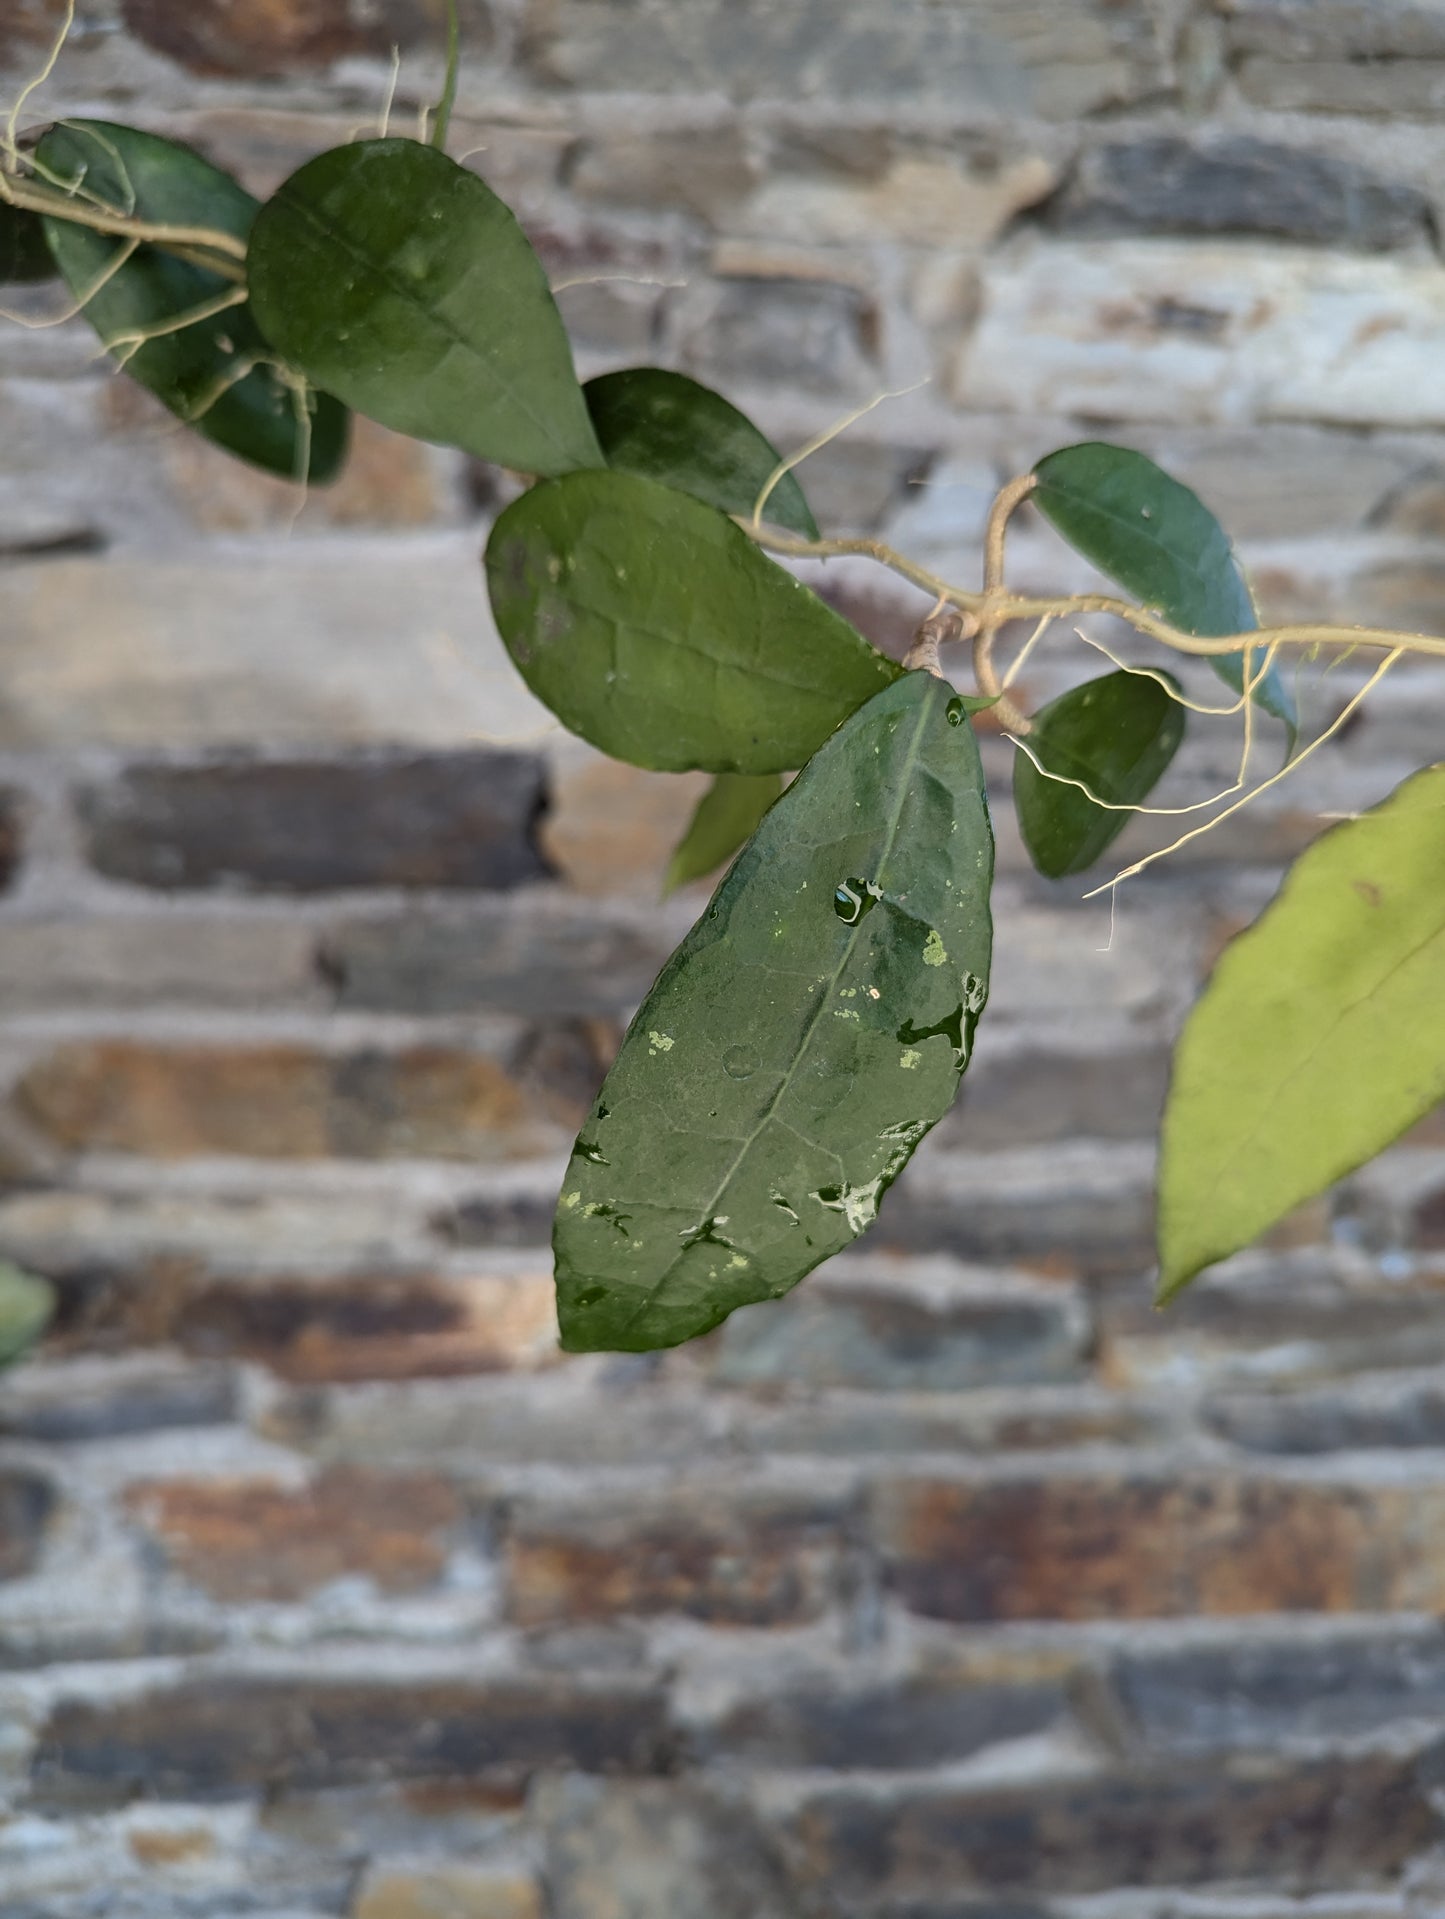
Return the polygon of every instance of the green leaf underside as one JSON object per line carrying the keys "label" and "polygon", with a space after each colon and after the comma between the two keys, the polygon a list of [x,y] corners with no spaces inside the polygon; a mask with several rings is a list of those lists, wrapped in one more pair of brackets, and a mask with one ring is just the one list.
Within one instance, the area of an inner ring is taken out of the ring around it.
{"label": "green leaf underside", "polygon": [[7,1262],[0,1261],[0,1367],[11,1364],[33,1345],[43,1333],[54,1312],[56,1299],[53,1287],[46,1281]]}
{"label": "green leaf underside", "polygon": [[[679,373],[644,366],[595,377],[583,389],[596,433],[610,467],[661,481],[727,513],[750,518],[758,498],[780,462],[778,451],[738,409],[712,390]],[[780,479],[765,502],[764,519],[812,540],[821,536],[796,477],[789,472]]]}
{"label": "green leaf underside", "polygon": [[664,881],[663,894],[709,874],[732,857],[748,839],[782,790],[781,774],[750,775],[725,773],[716,775],[699,802],[686,833],[673,854]]}
{"label": "green leaf underside", "polygon": [[[1054,879],[1085,870],[1097,860],[1134,815],[1111,808],[1138,806],[1154,788],[1176,752],[1185,732],[1185,711],[1154,678],[1118,670],[1067,692],[1036,713],[1027,743],[1047,769],[1061,778],[1048,780],[1021,750],[1015,755],[1014,799],[1021,832],[1033,863],[1045,875]],[[1099,806],[1085,793],[1062,780],[1078,780],[1111,807]]]}
{"label": "green leaf underside", "polygon": [[[1036,464],[1037,487],[1031,497],[1063,537],[1098,569],[1182,631],[1205,638],[1252,631],[1258,627],[1257,611],[1223,528],[1197,496],[1140,453],[1101,442],[1090,442],[1059,450]],[[1297,738],[1298,720],[1294,699],[1276,663],[1254,686],[1253,701],[1286,726],[1291,754]],[[1245,656],[1243,652],[1211,658],[1210,665],[1237,694],[1244,688]],[[1250,661],[1251,678],[1258,676],[1260,659]]]}
{"label": "green leaf underside", "polygon": [[580,1136],[567,1172],[554,1229],[560,1327],[567,1350],[653,1350],[706,1332],[739,1306],[781,1295],[869,1226],[883,1195],[922,1137],[952,1104],[988,989],[993,848],[978,753],[961,704],[935,677],[912,672],[870,700],[821,749],[770,811],[649,993]]}
{"label": "green leaf underside", "polygon": [[1160,1301],[1175,1295],[1200,1269],[1246,1246],[1294,1207],[1368,1160],[1445,1098],[1445,763],[1415,775],[1372,812],[1333,828],[1296,860],[1272,905],[1226,949],[1178,1041],[1163,1127],[1159,1195]]}
{"label": "green leaf underside", "polygon": [[[308,480],[322,484],[338,472],[347,446],[348,419],[344,408],[327,394],[310,393],[304,403],[272,367],[250,363],[277,357],[257,326],[249,304],[237,306],[131,349],[122,337],[175,321],[230,289],[225,277],[152,247],[141,247],[85,302],[84,315],[131,375],[202,436],[270,472],[298,480],[309,455]],[[172,225],[201,225],[246,239],[259,204],[232,179],[186,147],[122,126],[96,121],[69,121],[48,131],[36,151],[39,162],[61,180],[76,181],[116,210]],[[55,264],[77,300],[91,292],[126,243],[48,215],[43,223]]]}
{"label": "green leaf underside", "polygon": [[39,215],[0,201],[0,284],[31,283],[54,279],[58,270],[45,237],[44,225]]}
{"label": "green leaf underside", "polygon": [[445,155],[411,140],[390,137],[332,149],[305,164],[285,182],[257,218],[248,263],[252,296],[262,327],[288,359],[351,406],[390,428],[531,474],[551,475],[604,464],[573,367],[569,343],[541,265],[508,207],[478,178]]}
{"label": "green leaf underside", "polygon": [[487,546],[486,563],[492,610],[508,651],[532,690],[570,730],[614,757],[647,768],[760,774],[800,767],[846,717],[902,672],[810,591],[767,557],[724,514],[656,481],[599,470],[536,485],[499,516]]}

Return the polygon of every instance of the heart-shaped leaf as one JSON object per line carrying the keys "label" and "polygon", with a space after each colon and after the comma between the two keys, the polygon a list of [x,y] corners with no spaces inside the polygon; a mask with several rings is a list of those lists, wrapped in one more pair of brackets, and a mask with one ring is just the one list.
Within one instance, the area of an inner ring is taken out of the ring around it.
{"label": "heart-shaped leaf", "polygon": [[[1014,799],[1021,831],[1032,861],[1040,872],[1055,879],[1090,867],[1129,822],[1130,809],[1142,803],[1169,765],[1185,733],[1185,710],[1156,678],[1118,670],[1066,692],[1035,714],[1027,745],[1046,771],[1042,773],[1025,751],[1017,752],[1014,765]],[[1091,794],[1109,805],[1097,805]]]}
{"label": "heart-shaped leaf", "polygon": [[[1138,452],[1104,443],[1089,442],[1060,450],[1040,461],[1034,469],[1038,484],[1031,498],[1071,545],[1101,571],[1185,633],[1205,637],[1250,632],[1258,626],[1256,610],[1223,528],[1195,494]],[[1298,717],[1293,697],[1276,664],[1260,679],[1258,657],[1250,663],[1255,703],[1285,724],[1292,754],[1298,734]],[[1210,658],[1212,667],[1237,694],[1244,687],[1245,655],[1241,652]]]}
{"label": "heart-shaped leaf", "polygon": [[780,1295],[868,1228],[889,1185],[954,1098],[988,989],[992,840],[977,750],[960,701],[932,675],[912,672],[870,700],[839,729],[771,809],[643,1003],[573,1152],[554,1227],[560,1330],[568,1350],[653,1350],[705,1332],[739,1306]]}
{"label": "heart-shaped leaf", "polygon": [[513,503],[496,521],[486,553],[492,610],[507,649],[534,693],[574,732],[614,757],[649,768],[759,774],[800,767],[846,717],[901,672],[796,579],[766,557],[726,515],[654,480],[596,470],[541,483]]}
{"label": "heart-shaped leaf", "polygon": [[[610,467],[662,481],[732,515],[751,516],[759,496],[781,461],[777,450],[741,412],[721,396],[684,375],[645,366],[595,377],[583,389],[596,433]],[[820,532],[795,476],[790,471],[779,480],[764,504],[765,519],[813,540]]]}
{"label": "heart-shaped leaf", "polygon": [[664,895],[715,871],[745,843],[782,790],[781,774],[751,775],[724,773],[716,775],[700,800],[686,832],[672,855],[663,884]]}
{"label": "heart-shaped leaf", "polygon": [[[328,395],[306,391],[298,378],[285,379],[246,302],[210,311],[235,290],[231,281],[194,260],[144,245],[125,258],[126,241],[47,215],[43,223],[55,263],[100,338],[133,376],[201,435],[271,472],[321,483],[335,476],[344,457],[349,423],[344,409]],[[48,131],[35,153],[47,176],[119,212],[163,224],[211,228],[245,241],[259,205],[239,184],[186,147],[131,128],[100,121],[67,121]]]}
{"label": "heart-shaped leaf", "polygon": [[39,215],[0,200],[0,284],[30,283],[54,279],[57,274],[56,264],[46,241],[43,223]]}
{"label": "heart-shaped leaf", "polygon": [[1408,780],[1380,806],[1330,830],[1296,860],[1271,906],[1225,949],[1177,1044],[1163,1126],[1159,1184],[1160,1300],[1173,1296],[1202,1268],[1246,1246],[1291,1210],[1372,1157],[1445,1098],[1445,774],[1442,762]]}
{"label": "heart-shaped leaf", "polygon": [[507,207],[479,178],[434,149],[408,139],[388,138],[332,149],[307,162],[282,185],[257,218],[249,255],[250,290],[262,328],[286,358],[354,408],[393,429],[531,474],[553,475],[603,464],[559,315],[540,262]]}

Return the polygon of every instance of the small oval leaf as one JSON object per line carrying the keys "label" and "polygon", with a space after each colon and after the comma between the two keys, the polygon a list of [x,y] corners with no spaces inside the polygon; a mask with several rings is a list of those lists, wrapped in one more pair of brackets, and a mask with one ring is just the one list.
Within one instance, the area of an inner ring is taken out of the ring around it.
{"label": "small oval leaf", "polygon": [[910,673],[865,704],[816,755],[769,813],[644,1001],[573,1152],[554,1227],[560,1329],[567,1350],[653,1350],[702,1334],[739,1306],[780,1295],[868,1228],[890,1183],[954,1098],[988,988],[993,847],[977,750],[967,721],[950,719],[951,688],[928,674]]}
{"label": "small oval leaf", "polygon": [[[106,271],[123,253],[124,241],[48,215],[43,223],[55,263],[92,326],[129,373],[202,436],[275,474],[320,484],[336,476],[345,454],[349,421],[344,409],[329,394],[304,393],[277,374],[274,353],[245,302],[180,326],[176,324],[230,293],[231,282],[206,267],[150,246],[140,247],[111,274]],[[52,179],[70,182],[119,210],[159,223],[209,227],[245,240],[259,205],[237,182],[186,147],[134,129],[100,121],[67,121],[51,129],[38,145],[37,159]]]}
{"label": "small oval leaf", "polygon": [[799,767],[850,713],[902,671],[798,581],[773,562],[726,515],[652,479],[597,470],[537,484],[499,516],[487,546],[486,565],[493,614],[506,647],[532,690],[569,729],[616,758],[648,768],[760,774]]}
{"label": "small oval leaf", "polygon": [[31,211],[14,207],[0,199],[0,284],[33,283],[57,278],[57,268],[47,243],[41,217]]}
{"label": "small oval leaf", "polygon": [[718,773],[700,800],[685,835],[674,852],[665,877],[663,891],[665,895],[690,882],[710,874],[732,857],[748,839],[783,788],[780,773],[756,775]]}
{"label": "small oval leaf", "polygon": [[[1253,601],[1223,528],[1199,498],[1140,453],[1101,442],[1089,442],[1059,450],[1038,462],[1034,470],[1038,483],[1031,497],[1064,538],[1097,568],[1183,632],[1204,637],[1250,632],[1259,625]],[[1298,717],[1292,695],[1276,663],[1253,687],[1254,702],[1286,726],[1291,754],[1298,734]],[[1211,658],[1210,665],[1237,694],[1244,688],[1245,655],[1238,653]],[[1258,675],[1260,661],[1253,661],[1250,674]]]}
{"label": "small oval leaf", "polygon": [[43,1334],[55,1311],[56,1295],[51,1283],[6,1261],[0,1261],[0,1366],[8,1366],[22,1356]]}
{"label": "small oval leaf", "polygon": [[1163,1124],[1159,1186],[1160,1301],[1173,1297],[1200,1269],[1246,1246],[1290,1211],[1369,1159],[1445,1098],[1445,766],[1442,762],[1408,780],[1379,807],[1330,830],[1296,860],[1271,906],[1227,947],[1178,1040]]}
{"label": "small oval leaf", "polygon": [[569,344],[540,262],[509,209],[479,178],[436,150],[406,138],[368,140],[323,152],[291,175],[257,217],[249,255],[250,288],[261,327],[285,357],[353,407],[390,428],[531,474],[551,475],[604,464],[573,367]]}
{"label": "small oval leaf", "polygon": [[[1033,864],[1044,875],[1055,879],[1084,870],[1098,858],[1133,816],[1131,810],[1148,796],[1172,760],[1185,732],[1185,710],[1156,678],[1119,670],[1066,692],[1036,713],[1026,744],[1052,777],[1047,777],[1022,750],[1014,761],[1014,799],[1021,831]],[[1090,793],[1110,804],[1096,805]]]}
{"label": "small oval leaf", "polygon": [[[646,366],[594,377],[583,389],[595,429],[609,467],[659,480],[730,514],[748,517],[780,461],[778,451],[741,412],[721,396],[683,374]],[[820,531],[794,474],[786,473],[769,495],[764,509],[766,520],[815,540]]]}

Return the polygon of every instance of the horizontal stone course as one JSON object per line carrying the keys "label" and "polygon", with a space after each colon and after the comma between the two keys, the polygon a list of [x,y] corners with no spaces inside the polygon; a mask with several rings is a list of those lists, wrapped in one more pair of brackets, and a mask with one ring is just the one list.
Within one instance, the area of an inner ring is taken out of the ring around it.
{"label": "horizontal stone course", "polygon": [[90,862],[107,877],[166,890],[226,886],[306,892],[354,887],[509,887],[547,875],[533,835],[546,798],[543,763],[531,754],[488,751],[432,755],[380,754],[357,760],[231,761],[197,765],[134,765],[106,786],[91,785],[78,796]]}

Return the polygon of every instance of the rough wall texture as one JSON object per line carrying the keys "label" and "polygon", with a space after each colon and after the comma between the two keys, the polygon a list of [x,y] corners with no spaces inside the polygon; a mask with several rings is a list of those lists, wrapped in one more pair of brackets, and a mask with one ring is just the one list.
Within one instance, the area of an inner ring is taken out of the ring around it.
{"label": "rough wall texture", "polygon": [[[62,1312],[43,1355],[0,1389],[0,1914],[23,1919],[1201,1919],[1400,1919],[1445,1913],[1439,1814],[1445,1747],[1445,1134],[1438,1120],[1160,1318],[1148,1306],[1150,1151],[1170,1039],[1201,972],[1328,814],[1368,804],[1445,739],[1443,676],[1402,668],[1345,736],[1259,804],[1123,892],[1117,916],[1030,877],[1002,811],[996,984],[965,1098],[894,1193],[866,1250],[662,1361],[557,1359],[545,1241],[561,1157],[626,1017],[699,898],[657,907],[654,878],[698,783],[615,770],[547,728],[490,636],[475,556],[500,483],[455,456],[364,431],[348,478],[305,504],[193,443],[101,365],[83,328],[0,327],[0,1241],[60,1285]],[[716,382],[791,445],[885,390],[902,390],[808,464],[813,503],[832,530],[870,529],[962,575],[992,487],[1051,446],[1099,430],[1154,452],[1211,498],[1239,536],[1266,609],[1445,627],[1444,7],[1381,0],[473,0],[454,146],[513,202],[550,266],[586,371],[658,358]],[[189,138],[265,191],[306,154],[377,121],[393,42],[404,52],[394,124],[436,93],[438,0],[85,0],[59,76],[26,110],[107,112]],[[62,10],[53,0],[0,0],[0,62],[12,97]],[[895,646],[916,614],[891,585],[846,566],[825,587]],[[1238,723],[1197,728],[1176,785],[1181,803],[1230,782]],[[1040,527],[1021,524],[1018,574],[1042,586],[1085,577]],[[1058,639],[1026,676],[1035,699],[1081,668]],[[1361,682],[1347,664],[1311,700],[1317,728]]]}

